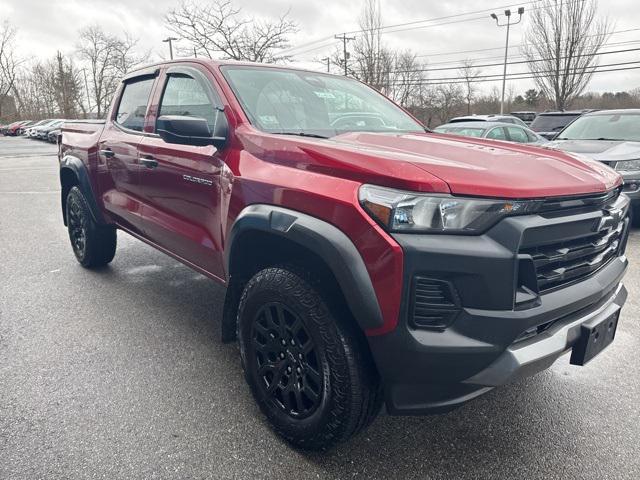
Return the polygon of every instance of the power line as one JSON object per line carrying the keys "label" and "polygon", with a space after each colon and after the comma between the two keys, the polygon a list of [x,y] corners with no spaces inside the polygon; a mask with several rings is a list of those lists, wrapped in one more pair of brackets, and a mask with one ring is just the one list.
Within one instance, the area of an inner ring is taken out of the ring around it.
{"label": "power line", "polygon": [[[496,81],[502,81],[502,75],[498,74],[494,75],[489,75],[467,80],[462,77],[445,77],[406,82],[402,81],[392,81],[389,85],[405,85],[409,86],[414,85],[436,85],[460,83],[465,83],[467,82],[474,83]],[[603,69],[606,67],[615,67],[636,64],[640,63],[640,61],[632,61],[628,62],[623,62],[608,64],[585,68],[586,69],[579,68],[567,69],[572,73],[582,69],[587,73],[639,69],[640,66],[611,69]],[[519,80],[535,78],[546,73],[555,73],[555,71],[539,71],[535,75],[525,72],[508,74],[509,80]]]}
{"label": "power line", "polygon": [[[455,66],[451,67],[429,68],[419,69],[389,70],[384,73],[402,73],[425,72],[456,70],[463,68],[463,66]],[[601,52],[594,54],[580,54],[572,56],[571,58],[579,58],[587,56],[598,56],[610,54],[614,54],[640,51],[640,48],[630,48],[628,49]],[[537,63],[552,60],[556,60],[551,58],[540,58],[542,59],[526,60],[507,62],[507,65],[515,65]],[[497,63],[470,65],[474,68],[484,68],[498,66],[503,66],[504,62]],[[561,61],[570,57],[558,57]],[[356,70],[357,72],[361,72],[361,70]]]}

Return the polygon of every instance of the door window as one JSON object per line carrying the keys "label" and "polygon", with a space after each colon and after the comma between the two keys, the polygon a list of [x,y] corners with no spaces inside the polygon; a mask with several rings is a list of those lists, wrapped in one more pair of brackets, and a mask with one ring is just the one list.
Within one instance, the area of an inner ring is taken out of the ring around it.
{"label": "door window", "polygon": [[147,78],[143,79],[135,80],[126,83],[121,98],[116,115],[115,122],[120,125],[126,128],[137,131],[142,131],[144,126],[144,122],[149,98],[155,78]]}
{"label": "door window", "polygon": [[523,129],[516,127],[507,127],[508,132],[510,140],[515,142],[522,143],[528,143],[529,141],[526,133]]}
{"label": "door window", "polygon": [[174,115],[198,117],[206,119],[211,132],[215,131],[216,122],[220,111],[215,108],[205,89],[201,83],[189,76],[181,74],[172,74],[168,78],[164,92],[160,104],[159,116],[168,115]]}
{"label": "door window", "polygon": [[507,139],[503,127],[496,127],[489,131],[486,137],[490,139],[505,140]]}

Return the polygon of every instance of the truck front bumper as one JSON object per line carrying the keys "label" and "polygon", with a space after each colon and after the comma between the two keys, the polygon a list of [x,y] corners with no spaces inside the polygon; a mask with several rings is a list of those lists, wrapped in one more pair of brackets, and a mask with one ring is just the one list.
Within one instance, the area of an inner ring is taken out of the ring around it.
{"label": "truck front bumper", "polygon": [[[546,290],[536,295],[535,300],[518,303],[514,287],[519,281],[518,269],[523,270],[520,246],[532,238],[543,239],[546,234],[571,237],[583,227],[587,228],[592,220],[589,214],[579,213],[573,217],[523,218],[507,219],[487,234],[473,237],[404,235],[395,235],[405,254],[405,282],[403,300],[398,326],[392,333],[368,337],[370,348],[385,388],[387,410],[392,414],[421,414],[448,411],[494,388],[545,369],[574,347],[579,340],[582,325],[593,320],[617,316],[627,297],[627,292],[622,282],[628,263],[624,251],[629,220],[625,219],[619,254],[594,272],[575,282]],[[412,285],[416,278],[424,276],[440,279],[451,285],[460,299],[459,309],[450,324],[440,328],[421,328],[412,321],[412,299],[415,295]]]}

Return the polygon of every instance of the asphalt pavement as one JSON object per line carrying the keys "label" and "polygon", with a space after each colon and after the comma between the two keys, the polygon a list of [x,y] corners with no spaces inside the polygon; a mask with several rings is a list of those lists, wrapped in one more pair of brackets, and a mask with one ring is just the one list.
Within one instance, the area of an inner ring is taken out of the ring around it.
{"label": "asphalt pavement", "polygon": [[220,343],[219,334],[224,289],[179,263],[119,231],[117,255],[111,265],[99,271],[84,270],[75,261],[61,217],[55,146],[33,140],[0,137],[0,479],[202,479],[206,478],[341,479],[636,479],[640,478],[640,338],[638,320],[640,296],[640,233],[633,230],[627,251],[631,265],[625,281],[630,294],[613,345],[585,367],[570,366],[567,355],[541,374],[493,391],[449,414],[426,417],[392,417],[382,414],[366,432],[328,452],[310,454],[295,450],[273,434],[253,402],[242,376],[237,347]]}

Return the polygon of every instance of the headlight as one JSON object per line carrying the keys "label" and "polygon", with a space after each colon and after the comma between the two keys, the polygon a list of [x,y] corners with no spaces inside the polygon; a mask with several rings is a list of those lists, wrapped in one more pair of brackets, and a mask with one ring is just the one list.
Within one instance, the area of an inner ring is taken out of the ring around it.
{"label": "headlight", "polygon": [[506,216],[533,213],[538,209],[540,203],[535,201],[522,202],[518,201],[453,197],[452,195],[422,194],[363,184],[359,192],[360,203],[371,216],[389,231],[398,232],[458,233],[474,234],[481,233]]}
{"label": "headlight", "polygon": [[617,171],[640,171],[640,159],[633,159],[635,160],[617,161],[615,168]]}

